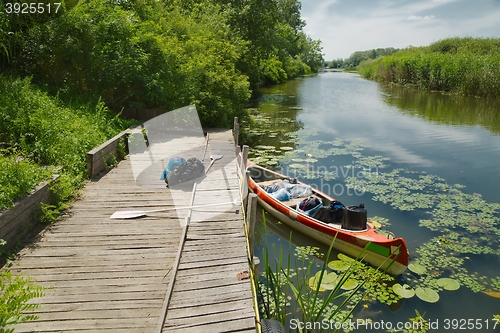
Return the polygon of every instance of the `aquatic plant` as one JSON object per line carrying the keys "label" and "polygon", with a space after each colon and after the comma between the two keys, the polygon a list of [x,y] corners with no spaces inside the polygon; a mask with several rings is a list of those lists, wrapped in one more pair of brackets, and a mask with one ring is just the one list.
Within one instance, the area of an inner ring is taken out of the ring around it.
{"label": "aquatic plant", "polygon": [[[423,172],[392,168],[390,159],[383,156],[365,154],[367,146],[358,140],[336,138],[328,140],[317,140],[318,130],[301,129],[292,133],[280,133],[278,137],[293,140],[293,144],[276,142],[265,150],[250,150],[250,155],[259,158],[259,163],[265,164],[267,159],[278,162],[272,168],[304,180],[332,180],[351,189],[361,189],[374,200],[388,205],[396,210],[420,216],[417,225],[427,229],[435,235],[411,250],[412,263],[396,284],[391,279],[372,285],[365,283],[362,290],[367,295],[360,299],[359,294],[352,297],[351,302],[360,301],[365,307],[377,302],[392,304],[405,297],[417,297],[425,302],[438,302],[441,297],[460,288],[467,288],[475,292],[482,292],[491,297],[500,297],[500,277],[488,276],[472,271],[477,256],[500,256],[500,221],[499,216],[500,204],[485,201],[479,193],[467,193],[464,185],[450,184],[443,178]],[[326,270],[321,280],[317,272],[312,271],[306,283],[322,293],[330,293],[335,275]],[[391,224],[387,218],[375,216],[368,221],[382,232],[390,235]],[[350,266],[341,259],[328,262],[326,267],[340,276]],[[268,132],[276,131],[270,119],[275,116],[268,115],[265,127]],[[322,309],[325,314],[336,311],[338,305],[334,303]],[[337,315],[346,315],[350,312],[349,304],[343,309],[339,309]],[[427,332],[425,326],[418,330],[405,330],[401,332]],[[424,323],[425,319],[418,313],[414,320]],[[282,150],[281,145],[296,148]],[[258,143],[268,145],[270,141],[266,140]],[[300,268],[293,272],[308,271]],[[356,281],[354,274],[349,280]],[[339,168],[334,169],[334,162]],[[361,269],[359,275],[364,276]]]}
{"label": "aquatic plant", "polygon": [[355,310],[363,302],[371,303],[379,301],[385,304],[391,304],[401,299],[387,284],[395,278],[361,262],[361,257],[354,259],[342,254],[338,254],[338,260],[327,261],[331,254],[332,245],[326,255],[319,252],[319,248],[309,246],[305,247],[298,246],[293,251],[293,261],[288,250],[288,257],[283,258],[283,248],[279,249],[275,266],[271,268],[268,257],[268,251],[264,249],[264,260],[265,270],[259,283],[260,309],[264,317],[277,320],[285,324],[299,315],[301,322],[320,322],[324,320],[340,324],[352,318]]}

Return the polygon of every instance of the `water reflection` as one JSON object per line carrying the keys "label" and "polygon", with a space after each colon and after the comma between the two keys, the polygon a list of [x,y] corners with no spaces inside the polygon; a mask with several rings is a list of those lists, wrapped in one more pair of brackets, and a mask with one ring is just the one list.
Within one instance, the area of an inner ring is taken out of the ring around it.
{"label": "water reflection", "polygon": [[500,135],[500,101],[493,99],[477,98],[443,94],[438,92],[426,92],[404,87],[393,85],[384,85],[380,87],[384,93],[384,101],[388,104],[397,107],[402,113],[413,116],[417,116],[438,124],[457,125],[481,126],[486,129],[497,135]]}
{"label": "water reflection", "polygon": [[[362,159],[380,157],[387,158],[387,169],[379,168],[387,175],[399,169],[395,184],[372,184],[375,190],[359,197],[334,196],[344,203],[360,200],[367,204],[370,216],[380,216],[390,220],[390,231],[406,239],[414,258],[429,256],[428,251],[441,251],[436,260],[442,260],[445,266],[450,267],[462,261],[463,281],[470,275],[473,279],[496,278],[500,289],[497,264],[500,259],[496,240],[493,254],[468,253],[461,244],[471,244],[482,239],[496,239],[494,234],[500,235],[498,209],[494,207],[485,212],[486,203],[500,202],[498,166],[500,162],[500,117],[495,111],[500,109],[500,102],[489,100],[428,93],[392,86],[380,87],[377,83],[364,80],[353,74],[341,73],[325,73],[312,78],[292,80],[286,84],[265,89],[263,101],[253,111],[255,121],[243,142],[250,145],[252,158],[265,162],[271,160],[271,166],[277,169],[287,170],[305,165],[308,157],[314,159],[314,171],[322,166],[344,168],[355,166]],[[443,318],[489,318],[500,309],[499,300],[470,290],[466,285],[456,292],[444,292],[438,305],[423,304],[419,299],[407,300],[396,316],[376,305],[370,305],[371,310],[380,311],[379,317],[404,320],[415,315],[414,310],[433,312],[430,319]],[[391,197],[387,203],[377,199],[376,190],[381,190],[380,185],[387,186],[385,196],[397,190],[404,192],[408,189],[399,189],[426,174],[430,176],[427,190],[439,186],[448,191],[448,184],[461,184],[453,198],[447,194],[438,197],[416,189],[409,190],[407,198],[414,197],[417,204],[423,204],[424,196],[433,200],[431,205],[425,209],[403,210],[394,205],[396,199]],[[487,234],[482,231],[468,235],[464,233],[471,225],[453,218],[454,216],[478,216],[476,223],[484,226],[487,219],[492,223]],[[439,229],[420,226],[421,221],[429,219],[432,212],[445,212],[432,223],[449,220],[452,233]],[[457,237],[457,248],[450,252],[441,242],[440,235]],[[265,246],[287,243],[289,236],[264,238]],[[455,307],[464,301],[474,305],[472,310]],[[345,182],[342,176],[328,181],[331,186]],[[447,214],[444,199],[456,203]],[[471,207],[470,202],[484,200],[478,208]],[[457,270],[446,268],[445,274],[456,274]],[[318,182],[319,178],[305,181]],[[445,276],[438,272],[437,277]]]}

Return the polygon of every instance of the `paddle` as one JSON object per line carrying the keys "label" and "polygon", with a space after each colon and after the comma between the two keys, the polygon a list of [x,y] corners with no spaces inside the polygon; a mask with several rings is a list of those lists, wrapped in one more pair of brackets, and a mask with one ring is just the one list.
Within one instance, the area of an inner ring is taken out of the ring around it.
{"label": "paddle", "polygon": [[210,157],[212,161],[211,162],[206,170],[205,174],[207,174],[210,168],[211,168],[215,161],[220,159],[223,158],[224,155],[211,155]]}
{"label": "paddle", "polygon": [[120,211],[116,212],[109,217],[112,219],[128,219],[146,216],[150,213],[159,212],[182,209],[190,209],[206,207],[218,206],[230,204],[237,205],[237,199],[231,202],[217,203],[201,205],[193,206],[175,207],[171,208],[151,210],[145,211]]}

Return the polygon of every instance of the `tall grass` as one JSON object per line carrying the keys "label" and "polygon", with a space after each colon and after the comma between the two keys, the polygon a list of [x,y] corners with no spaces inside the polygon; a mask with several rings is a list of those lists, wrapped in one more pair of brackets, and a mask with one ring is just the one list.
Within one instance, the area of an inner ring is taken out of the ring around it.
{"label": "tall grass", "polygon": [[28,194],[36,185],[51,176],[52,168],[41,167],[28,159],[20,159],[15,156],[6,156],[0,155],[0,210],[12,207],[15,199]]}
{"label": "tall grass", "polygon": [[397,52],[392,55],[361,63],[359,67],[359,73],[366,78],[384,82],[411,85],[421,89],[442,91],[466,95],[495,98],[500,98],[500,39],[462,38],[452,38],[437,42],[426,47],[410,48]]}
{"label": "tall grass", "polygon": [[79,187],[86,176],[86,155],[88,151],[105,141],[128,126],[131,122],[122,120],[106,108],[102,102],[98,101],[94,103],[63,102],[57,98],[51,97],[44,92],[31,85],[29,77],[23,79],[0,76],[0,143],[6,148],[2,153],[2,166],[0,188],[2,193],[6,194],[0,203],[0,209],[8,207],[15,198],[26,193],[33,184],[44,178],[48,177],[47,170],[48,166],[58,167],[58,171],[61,175],[60,179],[62,200],[66,200]]}

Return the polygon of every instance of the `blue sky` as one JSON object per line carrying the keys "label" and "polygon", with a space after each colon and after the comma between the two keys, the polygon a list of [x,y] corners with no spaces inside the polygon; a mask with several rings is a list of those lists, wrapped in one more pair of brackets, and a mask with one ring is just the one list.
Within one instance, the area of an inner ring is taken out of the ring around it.
{"label": "blue sky", "polygon": [[460,36],[485,37],[500,37],[500,0],[302,0],[302,9],[301,14],[307,25],[304,29],[312,38],[322,40],[323,51],[325,60],[349,57],[354,52],[387,47],[404,48],[410,46],[424,46],[445,38]]}

